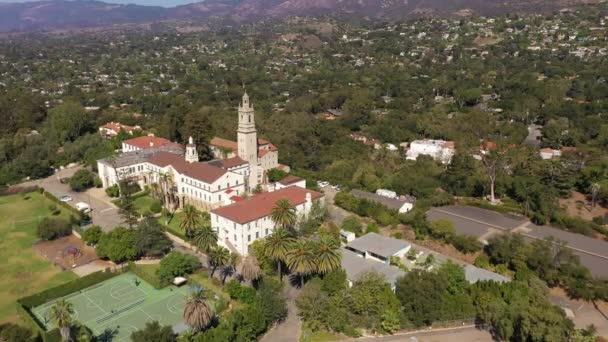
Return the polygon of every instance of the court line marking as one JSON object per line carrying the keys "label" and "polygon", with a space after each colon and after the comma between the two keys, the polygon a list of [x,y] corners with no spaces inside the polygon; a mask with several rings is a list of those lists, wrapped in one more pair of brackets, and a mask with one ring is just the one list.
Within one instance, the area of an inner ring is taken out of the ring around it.
{"label": "court line marking", "polygon": [[91,300],[93,299],[91,299],[87,296],[85,292],[83,292],[82,295],[91,303],[98,308],[106,315],[108,314],[103,308],[96,303]]}

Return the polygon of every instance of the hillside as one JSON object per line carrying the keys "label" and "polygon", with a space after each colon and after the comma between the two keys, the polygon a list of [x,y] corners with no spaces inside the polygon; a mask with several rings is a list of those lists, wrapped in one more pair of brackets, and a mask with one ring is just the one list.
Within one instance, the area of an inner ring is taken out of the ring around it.
{"label": "hillside", "polygon": [[245,22],[268,17],[275,17],[318,15],[326,15],[371,20],[375,19],[394,20],[423,15],[440,15],[444,16],[477,14],[482,15],[496,15],[515,12],[529,13],[548,12],[575,5],[603,2],[604,0],[426,0],[246,0],[210,0],[172,8],[167,8],[150,6],[110,4],[98,1],[86,1],[46,0],[26,3],[0,3],[0,31],[27,31],[104,26],[116,24],[139,23],[176,19],[189,19],[215,17],[227,17],[237,22]]}

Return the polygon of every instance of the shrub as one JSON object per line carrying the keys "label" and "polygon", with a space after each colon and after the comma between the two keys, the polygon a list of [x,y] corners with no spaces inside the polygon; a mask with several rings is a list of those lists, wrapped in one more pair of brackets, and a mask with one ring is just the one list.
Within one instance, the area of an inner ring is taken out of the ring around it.
{"label": "shrub", "polygon": [[392,237],[396,239],[403,239],[403,233],[401,232],[394,232],[396,233],[392,233],[391,236]]}
{"label": "shrub", "polygon": [[61,211],[57,206],[56,204],[50,204],[48,207],[49,210],[53,216],[56,216],[60,214],[61,212]]}
{"label": "shrub", "polygon": [[85,230],[86,231],[82,234],[82,238],[85,242],[86,243],[90,245],[96,245],[99,241],[103,233],[103,232],[100,226],[95,225]]}
{"label": "shrub", "polygon": [[184,276],[193,273],[197,269],[201,267],[200,261],[194,255],[180,253],[180,252],[173,251],[161,260],[160,264],[159,275],[161,279],[171,281],[175,277],[180,276]]}
{"label": "shrub", "polygon": [[119,197],[120,193],[119,186],[116,184],[113,185],[107,188],[106,189],[105,191],[107,195],[114,198]]}
{"label": "shrub", "polygon": [[121,263],[127,261],[135,260],[138,256],[137,249],[137,236],[135,231],[124,227],[118,227],[113,230],[105,234],[102,234],[96,247],[96,251],[99,257],[109,259],[116,263]]}
{"label": "shrub", "polygon": [[101,178],[100,178],[97,176],[95,176],[94,179],[94,186],[97,188],[101,188],[103,185]]}
{"label": "shrub", "polygon": [[155,214],[156,214],[160,213],[162,209],[162,206],[160,202],[156,201],[154,201],[150,206],[149,211]]}
{"label": "shrub", "polygon": [[457,249],[461,252],[466,254],[470,253],[474,253],[479,251],[483,248],[483,244],[479,241],[475,237],[467,235],[455,235],[450,239],[450,243]]}
{"label": "shrub", "polygon": [[251,304],[255,300],[256,292],[254,288],[249,286],[243,286],[238,280],[234,279],[227,284],[226,289],[232,299],[236,299],[244,303]]}
{"label": "shrub", "polygon": [[95,174],[85,169],[80,169],[71,177],[69,182],[70,188],[74,191],[83,191],[94,186],[95,182]]}
{"label": "shrub", "polygon": [[37,231],[37,236],[44,240],[53,240],[60,237],[66,236],[70,234],[72,230],[70,224],[66,220],[59,218],[45,218],[38,224]]}
{"label": "shrub", "polygon": [[341,226],[341,229],[352,232],[359,236],[363,233],[362,229],[362,225],[358,218],[355,216],[349,216],[344,219]]}
{"label": "shrub", "polygon": [[488,256],[484,254],[481,254],[475,259],[474,264],[475,266],[481,268],[489,268],[490,264],[489,258]]}
{"label": "shrub", "polygon": [[0,341],[5,341],[9,342],[16,341],[14,342],[20,341],[18,342],[27,341],[36,341],[36,335],[32,331],[28,329],[15,324],[9,323],[4,324],[0,325]]}

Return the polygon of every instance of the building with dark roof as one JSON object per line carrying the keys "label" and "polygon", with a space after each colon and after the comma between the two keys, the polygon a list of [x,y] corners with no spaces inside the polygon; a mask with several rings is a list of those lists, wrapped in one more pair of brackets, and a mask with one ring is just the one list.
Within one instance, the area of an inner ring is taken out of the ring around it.
{"label": "building with dark roof", "polygon": [[270,235],[274,230],[275,225],[270,216],[278,201],[284,199],[289,201],[294,207],[298,217],[305,215],[310,211],[313,201],[324,201],[324,194],[296,186],[290,186],[285,188],[271,192],[264,192],[211,211],[211,224],[218,234],[218,242],[242,255],[248,255],[248,247],[253,241]]}
{"label": "building with dark roof", "polygon": [[369,233],[352,241],[345,246],[345,248],[367,259],[371,258],[386,264],[390,263],[390,257],[396,257],[401,258],[410,250],[411,246],[407,241],[383,236],[376,233]]}

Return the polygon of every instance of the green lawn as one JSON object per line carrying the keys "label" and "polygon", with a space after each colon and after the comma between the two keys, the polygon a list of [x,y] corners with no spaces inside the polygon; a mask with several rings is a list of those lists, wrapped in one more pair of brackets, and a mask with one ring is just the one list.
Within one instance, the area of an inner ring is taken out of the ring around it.
{"label": "green lawn", "polygon": [[154,199],[148,195],[138,197],[133,201],[135,205],[138,212],[142,215],[146,214],[146,213],[150,212],[150,208],[153,203],[160,203],[158,200]]}
{"label": "green lawn", "polygon": [[[16,309],[16,299],[36,293],[45,289],[56,286],[77,278],[75,274],[70,271],[62,271],[41,256],[31,246],[36,240],[36,228],[40,219],[51,215],[48,206],[53,202],[37,192],[33,192],[26,195],[13,195],[0,197],[0,261],[0,275],[0,323],[9,322],[18,322],[19,318]],[[59,216],[67,218],[69,216],[66,210],[62,208]]]}
{"label": "green lawn", "polygon": [[159,222],[172,230],[177,232],[183,235],[185,235],[185,231],[184,231],[180,228],[180,224],[182,220],[183,214],[182,212],[178,212],[173,215],[173,216],[169,218],[169,220],[168,224],[165,224],[166,220],[164,216],[159,217]]}

